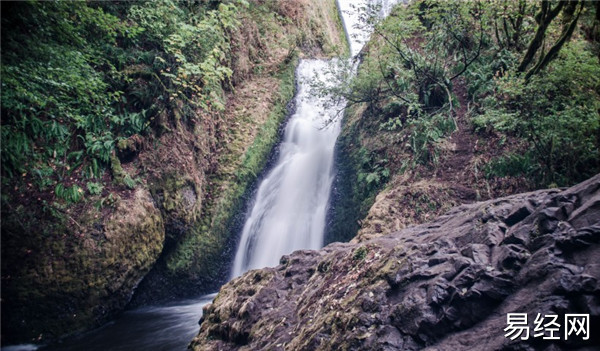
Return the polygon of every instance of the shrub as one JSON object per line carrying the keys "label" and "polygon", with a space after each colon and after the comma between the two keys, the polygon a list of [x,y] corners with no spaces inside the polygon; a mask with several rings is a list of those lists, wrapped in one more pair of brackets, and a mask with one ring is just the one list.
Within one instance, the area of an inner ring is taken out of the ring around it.
{"label": "shrub", "polygon": [[101,194],[103,189],[103,185],[99,183],[95,182],[88,182],[87,185],[88,191],[93,195],[97,195]]}
{"label": "shrub", "polygon": [[496,95],[486,100],[485,113],[475,118],[474,123],[477,128],[491,130],[500,133],[524,138],[531,147],[529,151],[532,163],[527,170],[520,166],[527,158],[523,155],[518,163],[515,155],[496,161],[498,165],[517,167],[509,173],[536,173],[538,182],[545,185],[552,183],[567,185],[586,179],[600,171],[600,156],[599,152],[600,140],[600,66],[597,59],[591,52],[587,51],[583,42],[574,42],[563,48],[558,59],[553,62],[547,71],[534,76],[528,82],[514,75],[507,75],[497,80]]}

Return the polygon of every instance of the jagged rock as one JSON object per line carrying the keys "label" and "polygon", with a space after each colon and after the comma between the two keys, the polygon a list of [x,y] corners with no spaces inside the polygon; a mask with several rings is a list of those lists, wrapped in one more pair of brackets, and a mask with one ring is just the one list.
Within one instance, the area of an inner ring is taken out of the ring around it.
{"label": "jagged rock", "polygon": [[[194,350],[285,350],[531,350],[596,349],[600,343],[598,331],[600,324],[600,174],[592,179],[566,190],[543,190],[480,203],[460,206],[431,222],[359,243],[334,243],[318,251],[298,251],[283,257],[279,266],[249,272],[225,285],[212,303],[205,307],[200,333],[189,346]],[[544,340],[540,337],[513,341],[505,337],[508,313],[528,313],[531,330],[537,314],[590,313],[591,340],[570,338],[568,342]]]}

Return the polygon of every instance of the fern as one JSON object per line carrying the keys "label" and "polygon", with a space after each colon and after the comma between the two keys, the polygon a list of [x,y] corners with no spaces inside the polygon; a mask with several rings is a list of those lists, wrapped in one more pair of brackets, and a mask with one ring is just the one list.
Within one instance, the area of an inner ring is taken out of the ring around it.
{"label": "fern", "polygon": [[75,203],[80,201],[83,197],[83,190],[77,185],[73,185],[69,187],[65,187],[62,183],[58,183],[55,188],[55,195],[59,198],[64,200],[68,203]]}
{"label": "fern", "polygon": [[93,195],[97,195],[101,194],[103,189],[103,185],[99,183],[95,182],[88,182],[87,185],[88,191]]}
{"label": "fern", "polygon": [[123,179],[123,184],[127,186],[128,188],[133,189],[134,189],[138,181],[135,179],[131,178],[131,177],[128,173]]}

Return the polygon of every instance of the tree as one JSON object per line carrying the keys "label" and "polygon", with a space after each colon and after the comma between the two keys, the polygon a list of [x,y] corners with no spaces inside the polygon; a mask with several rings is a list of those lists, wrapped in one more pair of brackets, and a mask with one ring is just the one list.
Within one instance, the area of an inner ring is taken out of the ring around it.
{"label": "tree", "polygon": [[[528,47],[527,51],[517,69],[518,72],[524,72],[531,63],[539,50],[542,49],[537,62],[525,75],[525,80],[528,81],[535,74],[547,67],[550,62],[557,57],[558,53],[565,43],[571,38],[583,9],[584,5],[584,1],[560,1],[553,8],[551,2],[547,1],[542,1],[540,11],[535,17],[538,26],[534,37]],[[562,12],[563,17],[562,32],[558,39],[546,53],[544,51],[544,43],[546,39],[546,32],[552,21]]]}
{"label": "tree", "polygon": [[447,105],[452,112],[452,85],[455,80],[463,75],[479,57],[485,44],[485,27],[489,14],[483,11],[482,3],[460,2],[444,3],[427,1],[423,1],[405,6],[399,6],[383,21],[374,20],[373,16],[363,19],[364,25],[371,26],[373,32],[370,43],[363,51],[361,69],[356,77],[348,73],[349,68],[339,70],[335,74],[340,82],[325,89],[337,96],[342,96],[351,103],[369,103],[374,106],[381,102],[397,101],[403,110],[409,110],[417,114],[421,111],[435,112]]}

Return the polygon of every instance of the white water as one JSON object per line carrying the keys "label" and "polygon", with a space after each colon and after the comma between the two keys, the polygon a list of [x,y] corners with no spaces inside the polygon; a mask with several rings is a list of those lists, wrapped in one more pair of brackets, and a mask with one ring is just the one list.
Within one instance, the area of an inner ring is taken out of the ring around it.
{"label": "white water", "polygon": [[322,80],[328,79],[323,74],[327,67],[327,60],[301,60],[297,69],[298,90],[295,99],[296,111],[290,118],[285,128],[283,140],[280,146],[278,159],[272,169],[259,185],[253,205],[247,216],[234,262],[232,272],[233,278],[251,269],[277,265],[281,256],[299,249],[317,249],[323,246],[323,236],[329,195],[333,179],[333,159],[335,142],[340,130],[339,118],[335,118],[341,106],[324,106],[325,99],[310,94],[309,82],[318,74]]}
{"label": "white water", "polygon": [[[323,245],[326,216],[333,179],[333,163],[335,142],[340,131],[340,119],[336,116],[344,107],[343,103],[333,106],[324,104],[327,98],[311,95],[310,82],[317,77],[326,84],[328,80],[327,74],[329,65],[327,60],[302,60],[297,68],[298,90],[295,98],[296,109],[286,126],[279,156],[273,168],[261,182],[243,228],[231,273],[232,279],[251,269],[277,265],[281,256],[300,249],[320,249]],[[360,11],[367,3],[359,0],[339,0],[339,4],[345,28],[348,35],[351,55],[357,55],[368,39],[370,33],[360,26]],[[380,6],[380,15],[386,16],[395,0],[374,0],[375,5]]]}
{"label": "white water", "polygon": [[[332,173],[334,145],[340,130],[339,118],[333,118],[341,106],[323,107],[324,99],[309,95],[308,81],[316,74],[327,80],[325,73],[328,62],[324,60],[302,60],[297,68],[298,90],[296,97],[296,111],[287,124],[278,159],[274,167],[260,184],[252,208],[248,214],[234,263],[233,278],[250,269],[276,265],[281,256],[299,249],[317,249],[322,246],[326,214],[333,177]],[[96,330],[41,349],[51,351],[90,350],[185,350],[187,345],[198,332],[198,321],[202,315],[202,307],[214,299],[215,293],[192,300],[179,301],[167,306],[146,307],[126,312],[118,319]],[[387,16],[391,8],[399,0],[337,0],[349,41],[351,56],[356,56],[369,38],[370,32],[360,27],[360,10],[368,3],[380,6],[380,16]],[[40,349],[40,345],[17,345],[2,347],[2,351],[27,351]],[[334,122],[323,128],[331,118]]]}
{"label": "white water", "polygon": [[[125,312],[121,317],[105,325],[98,329],[82,335],[66,339],[61,343],[45,347],[41,347],[40,351],[107,351],[154,350],[158,351],[185,350],[190,342],[198,333],[198,322],[202,314],[202,307],[213,300],[216,294],[202,296],[198,299],[182,300],[161,306],[149,306]],[[38,349],[36,345],[20,345],[24,348],[2,348],[2,351],[30,351]]]}
{"label": "white water", "polygon": [[342,19],[349,43],[351,56],[353,57],[359,54],[371,35],[371,29],[364,25],[361,19],[364,20],[367,7],[373,7],[378,10],[378,14],[380,18],[386,17],[391,13],[391,8],[401,0],[337,0],[338,6],[342,14]]}

